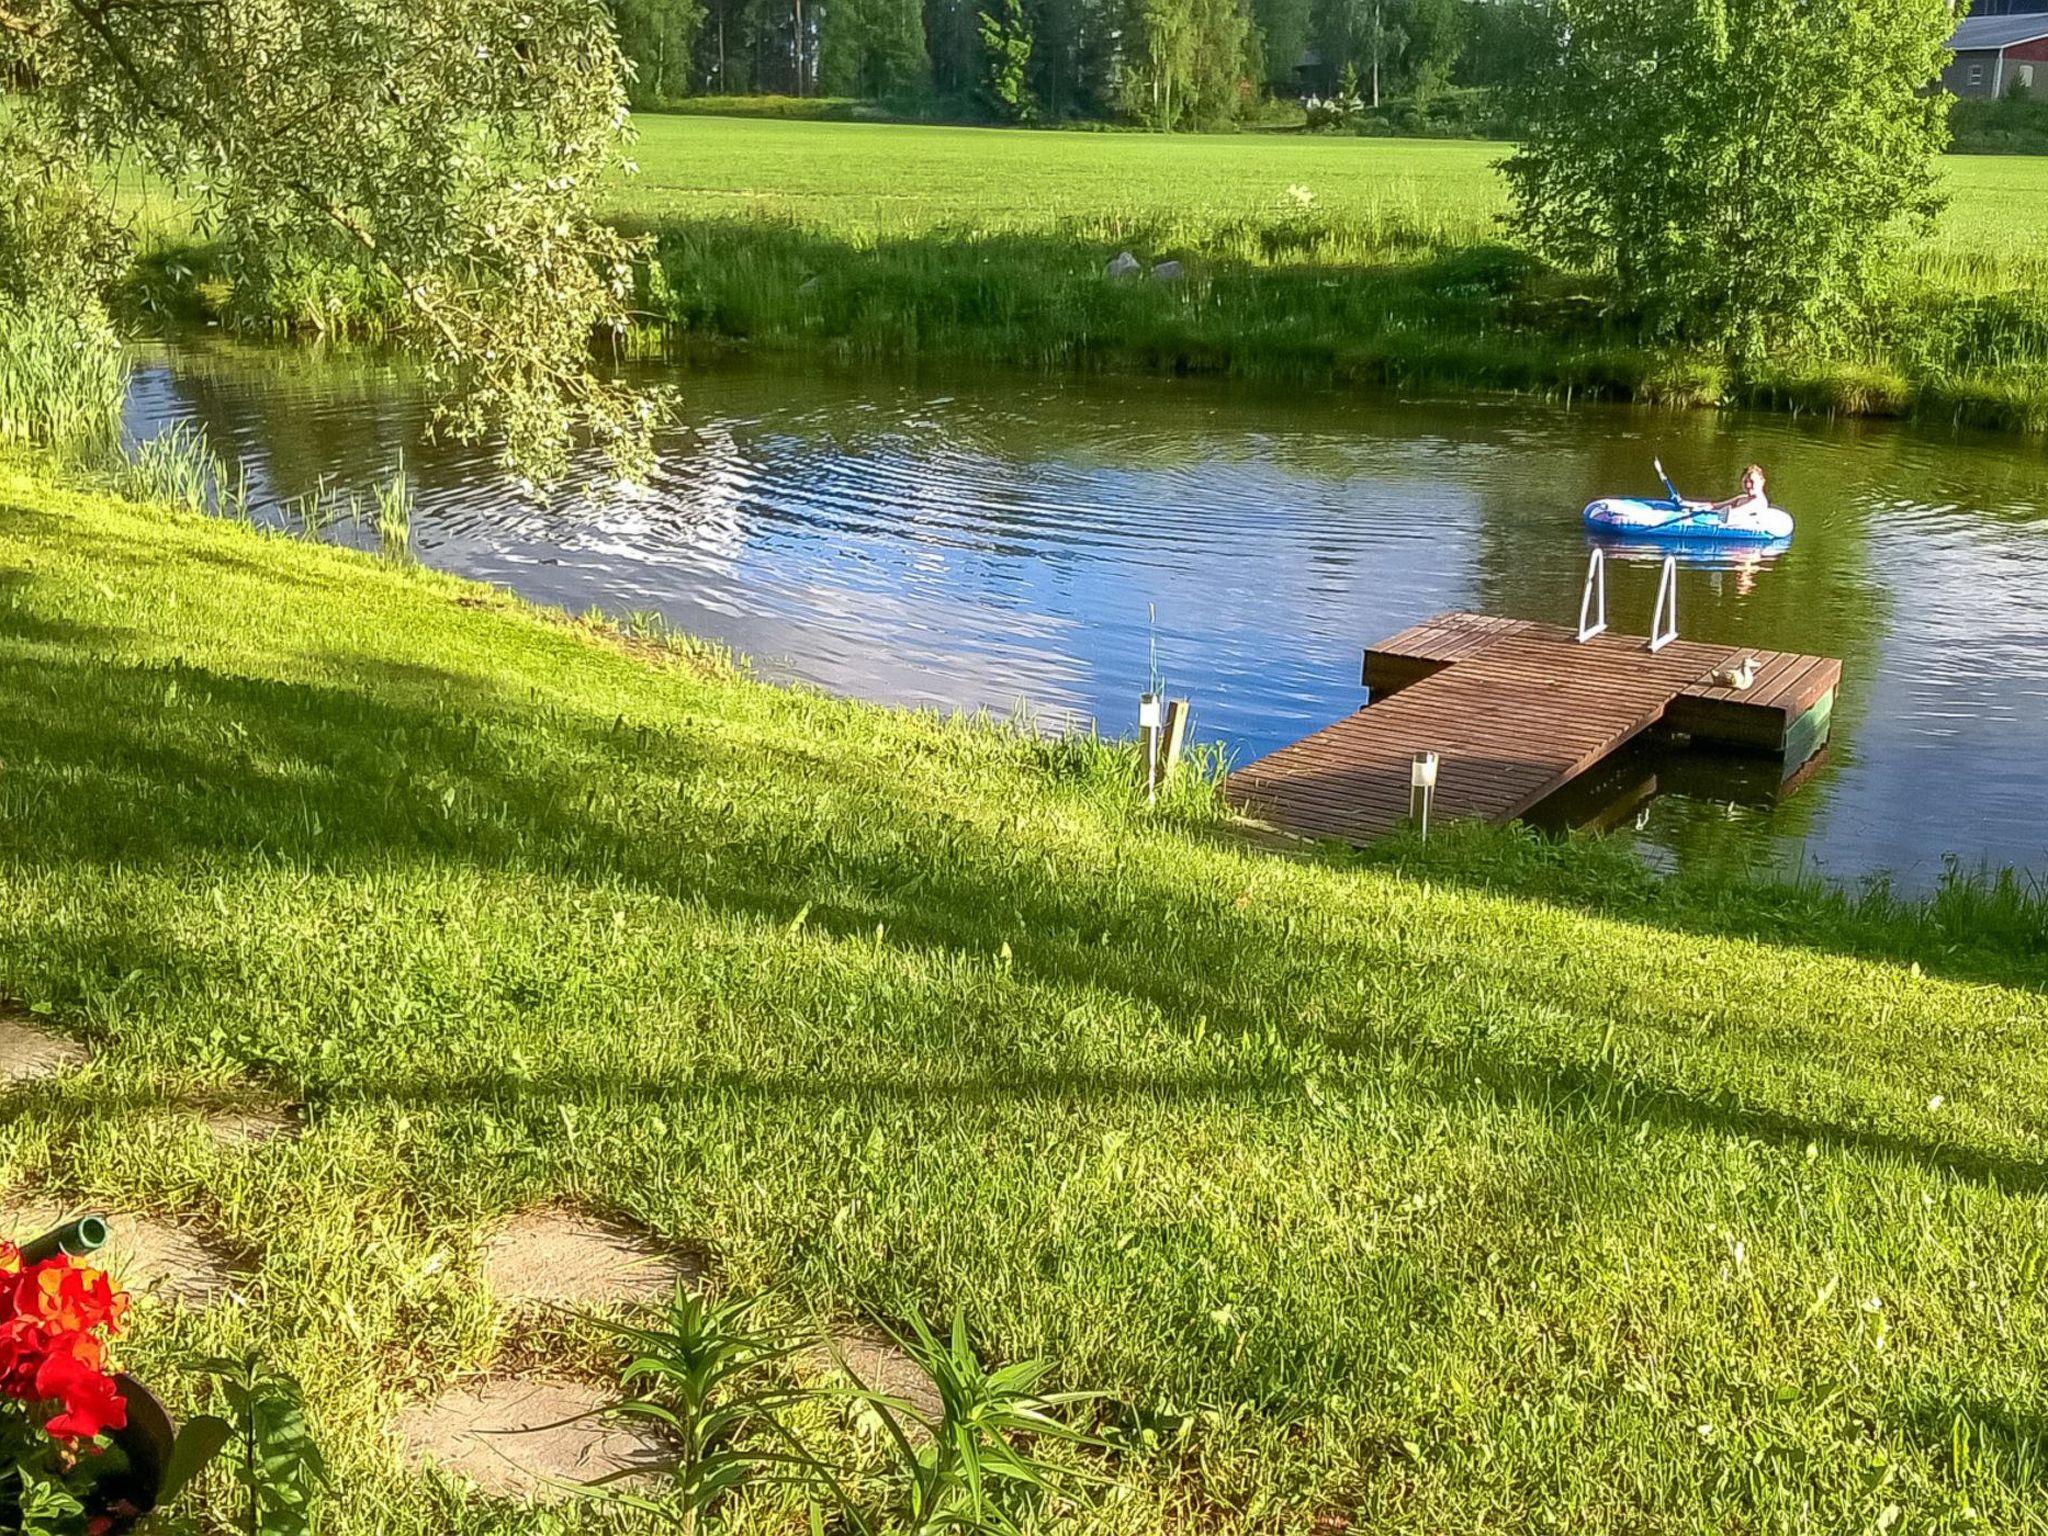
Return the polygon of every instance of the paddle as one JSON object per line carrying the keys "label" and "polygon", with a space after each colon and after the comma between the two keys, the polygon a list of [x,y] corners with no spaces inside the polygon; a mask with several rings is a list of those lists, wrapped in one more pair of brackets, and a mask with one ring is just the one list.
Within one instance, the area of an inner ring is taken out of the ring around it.
{"label": "paddle", "polygon": [[1659,479],[1663,483],[1675,506],[1684,509],[1686,505],[1684,499],[1675,487],[1666,473],[1659,457],[1653,457],[1653,467]]}
{"label": "paddle", "polygon": [[1661,457],[1653,457],[1653,466],[1658,477],[1665,487],[1676,510],[1673,516],[1659,523],[1650,525],[1642,532],[1669,526],[1694,514],[1695,509],[1688,506],[1667,475],[1661,463]]}

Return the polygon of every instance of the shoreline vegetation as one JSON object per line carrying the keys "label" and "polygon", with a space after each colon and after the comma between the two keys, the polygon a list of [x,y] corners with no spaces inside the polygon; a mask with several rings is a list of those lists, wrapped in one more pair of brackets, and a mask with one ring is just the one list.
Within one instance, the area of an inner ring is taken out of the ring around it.
{"label": "shoreline vegetation", "polygon": [[[1551,267],[1503,241],[1497,143],[1311,136],[1088,134],[850,122],[647,115],[639,119],[638,171],[606,193],[607,216],[653,243],[636,295],[637,353],[737,346],[828,353],[847,360],[945,358],[1040,369],[1191,373],[1388,388],[1453,387],[1683,407],[1737,405],[1851,416],[1887,416],[2032,434],[2048,430],[2048,264],[2037,252],[2048,163],[2007,156],[1943,160],[1949,203],[1930,232],[1911,238],[1864,319],[1740,364],[1710,349],[1660,344],[1611,314],[1599,282]],[[272,274],[263,293],[239,290],[214,253],[184,244],[175,211],[143,203],[157,240],[130,283],[125,309],[134,325],[201,318],[267,334],[374,333],[396,297],[303,264]],[[1127,250],[1141,275],[1117,281],[1106,265]],[[1144,276],[1160,262],[1181,263],[1177,282]]]}
{"label": "shoreline vegetation", "polygon": [[[704,1259],[720,1285],[836,1316],[967,1318],[987,1359],[1053,1361],[1053,1388],[1107,1391],[1094,1425],[1121,1493],[1089,1516],[1113,1532],[1554,1529],[2021,1526],[2037,1494],[2035,1409],[2048,1358],[2041,1262],[2048,922],[2030,885],[1955,880],[1925,902],[1804,885],[1660,878],[1611,845],[1482,828],[1363,854],[1268,850],[1237,835],[1202,776],[1147,809],[1129,742],[1061,739],[769,685],[690,641],[546,614],[507,594],[399,562],[146,505],[15,457],[0,464],[0,695],[12,724],[0,785],[0,999],[92,1049],[90,1067],[37,1086],[0,1132],[7,1185],[182,1216],[247,1263],[240,1304],[182,1318],[169,1352],[263,1353],[301,1378],[334,1481],[334,1535],[612,1528],[424,1496],[383,1427],[439,1386],[580,1344],[506,1328],[477,1290],[478,1233],[517,1210],[595,1204]],[[304,1107],[304,1134],[254,1155],[166,1122],[164,1107],[256,1091]],[[789,1529],[770,1498],[731,1512],[735,1532]]]}

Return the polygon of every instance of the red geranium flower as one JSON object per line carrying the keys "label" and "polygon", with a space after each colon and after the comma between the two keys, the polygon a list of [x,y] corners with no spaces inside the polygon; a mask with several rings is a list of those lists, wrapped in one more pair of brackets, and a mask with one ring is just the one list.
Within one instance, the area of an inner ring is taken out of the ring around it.
{"label": "red geranium flower", "polygon": [[24,1270],[16,1281],[16,1314],[31,1317],[49,1332],[82,1332],[94,1329],[117,1330],[127,1303],[126,1293],[116,1293],[104,1272],[61,1256]]}
{"label": "red geranium flower", "polygon": [[34,1406],[48,1405],[51,1415],[42,1427],[54,1440],[68,1444],[92,1439],[126,1425],[126,1404],[103,1362],[104,1344],[122,1325],[128,1301],[102,1271],[63,1255],[32,1266],[22,1266],[18,1247],[0,1243],[0,1395]]}
{"label": "red geranium flower", "polygon": [[37,1397],[59,1403],[60,1411],[47,1421],[46,1432],[59,1439],[92,1439],[109,1430],[124,1428],[127,1422],[126,1403],[113,1379],[97,1367],[97,1347],[90,1362],[72,1350],[56,1349],[46,1355],[37,1373]]}

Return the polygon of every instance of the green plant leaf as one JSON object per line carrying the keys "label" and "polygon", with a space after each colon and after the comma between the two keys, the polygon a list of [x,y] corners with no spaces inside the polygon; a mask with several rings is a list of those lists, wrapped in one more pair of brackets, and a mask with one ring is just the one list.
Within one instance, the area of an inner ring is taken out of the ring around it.
{"label": "green plant leaf", "polygon": [[159,1502],[166,1503],[175,1498],[222,1449],[233,1435],[233,1427],[227,1419],[214,1415],[201,1415],[188,1420],[178,1431],[158,1494]]}

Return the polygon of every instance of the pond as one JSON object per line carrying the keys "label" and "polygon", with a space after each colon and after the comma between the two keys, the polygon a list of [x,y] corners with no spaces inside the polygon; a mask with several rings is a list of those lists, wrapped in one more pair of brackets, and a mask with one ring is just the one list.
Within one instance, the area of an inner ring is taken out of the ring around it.
{"label": "pond", "polygon": [[[759,358],[674,370],[680,413],[648,486],[616,486],[593,463],[586,486],[541,508],[504,481],[489,450],[423,443],[426,402],[403,371],[374,362],[194,343],[139,354],[128,421],[137,436],[189,419],[248,467],[257,520],[281,524],[321,489],[366,491],[402,463],[417,492],[412,541],[421,560],[575,610],[648,611],[749,654],[760,673],[890,703],[1027,713],[1043,724],[1128,732],[1148,674],[1193,701],[1195,731],[1245,761],[1358,707],[1362,647],[1432,612],[1455,607],[1571,623],[1588,557],[1577,511],[1594,494],[1655,494],[1654,454],[1686,494],[1729,494],[1744,463],[1759,459],[1800,530],[1784,552],[1689,560],[1679,575],[1680,633],[1697,639],[1840,656],[1846,670],[1827,757],[1790,799],[1701,773],[1617,818],[1625,833],[1663,864],[1736,861],[1926,888],[1953,857],[1967,867],[2048,868],[2048,631],[2033,609],[2048,569],[2048,458],[2031,442],[1877,423],[1450,398],[1409,400],[1149,378],[1051,378],[954,368],[895,372]],[[1608,574],[1613,627],[1646,633],[1659,567],[1644,555],[1621,557]],[[374,543],[346,523],[326,536]]]}

